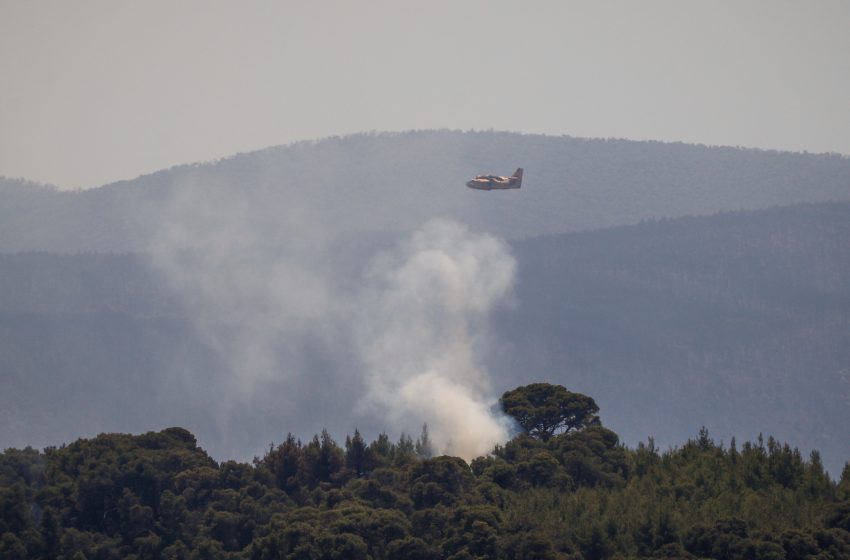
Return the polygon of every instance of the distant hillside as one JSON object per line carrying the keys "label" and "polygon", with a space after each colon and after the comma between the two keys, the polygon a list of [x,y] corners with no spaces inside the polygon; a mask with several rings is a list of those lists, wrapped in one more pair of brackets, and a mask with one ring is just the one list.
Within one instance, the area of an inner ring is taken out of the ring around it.
{"label": "distant hillside", "polygon": [[[850,203],[824,203],[658,221],[591,232],[553,235],[511,241],[519,272],[513,304],[493,317],[489,361],[497,391],[542,378],[594,396],[603,410],[603,421],[633,444],[652,434],[661,445],[682,441],[706,425],[717,439],[756,437],[759,432],[770,433],[804,449],[819,448],[831,473],[836,475],[850,453],[850,371]],[[0,380],[0,446],[54,443],[105,430],[137,431],[180,423],[203,435],[214,455],[249,457],[284,431],[313,432],[325,427],[341,432],[356,424],[366,433],[383,427],[357,416],[351,400],[358,390],[356,371],[344,335],[323,342],[304,338],[303,382],[271,385],[242,410],[228,410],[215,383],[225,372],[189,320],[181,303],[139,255],[78,255],[23,254],[0,256],[0,344],[4,373]],[[364,236],[339,246],[339,276],[355,283],[358,268],[379,248],[393,242],[385,236]]]}
{"label": "distant hillside", "polygon": [[671,444],[703,425],[726,440],[771,432],[807,448],[824,448],[833,474],[850,452],[850,344],[850,203],[808,205],[652,222],[594,232],[543,237],[513,242],[520,270],[516,306],[499,316],[497,337],[503,349],[490,363],[507,384],[544,377],[594,395],[608,413],[603,419],[631,442],[653,435],[658,442]]}
{"label": "distant hillside", "polygon": [[[620,140],[594,140],[498,132],[431,131],[347,136],[266,149],[204,164],[183,166],[81,192],[61,192],[6,179],[0,180],[0,252],[37,250],[59,252],[144,250],[168,217],[167,210],[177,196],[223,189],[254,199],[256,203],[285,209],[294,205],[335,235],[364,231],[408,231],[434,216],[444,216],[511,239],[637,223],[648,218],[672,217],[809,202],[850,199],[850,159],[835,155],[819,155]],[[474,192],[464,187],[464,180],[477,173],[511,173],[518,165],[527,169],[522,191],[503,193]]]}

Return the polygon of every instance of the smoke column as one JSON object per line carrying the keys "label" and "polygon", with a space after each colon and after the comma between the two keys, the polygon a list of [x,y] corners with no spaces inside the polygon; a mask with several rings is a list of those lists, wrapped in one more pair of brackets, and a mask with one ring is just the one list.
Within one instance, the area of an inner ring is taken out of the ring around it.
{"label": "smoke column", "polygon": [[486,373],[477,362],[476,351],[484,347],[488,312],[509,294],[513,284],[515,262],[503,242],[489,235],[473,234],[457,223],[444,220],[433,220],[417,231],[393,253],[382,255],[374,260],[368,274],[369,286],[360,322],[362,349],[369,390],[364,402],[386,410],[392,425],[410,426],[412,422],[427,421],[436,450],[468,459],[490,452],[495,444],[505,441],[508,436],[506,420],[491,413],[489,403],[493,402]]}
{"label": "smoke column", "polygon": [[358,274],[339,261],[339,243],[352,233],[322,218],[322,208],[291,196],[288,191],[267,186],[253,186],[249,192],[226,183],[183,184],[162,219],[157,238],[150,248],[151,263],[160,271],[207,345],[216,367],[189,357],[175,367],[174,381],[209,418],[193,427],[221,453],[245,455],[244,441],[251,438],[254,452],[268,441],[256,429],[276,430],[268,435],[280,441],[287,431],[318,430],[327,427],[351,431],[363,422],[389,432],[416,434],[426,421],[435,450],[469,459],[487,452],[508,437],[507,422],[489,411],[495,399],[479,358],[486,350],[488,313],[511,293],[516,264],[504,242],[490,235],[474,233],[454,221],[435,219],[405,237],[390,250],[353,255]]}
{"label": "smoke column", "polygon": [[176,190],[178,194],[169,206],[151,251],[152,261],[181,299],[196,326],[227,365],[233,376],[230,389],[249,396],[257,384],[274,377],[293,374],[297,368],[287,354],[298,353],[291,346],[306,333],[324,329],[338,302],[328,282],[334,277],[325,257],[326,234],[306,206],[296,206],[274,190],[258,189],[246,193],[227,184],[203,184],[186,183]]}

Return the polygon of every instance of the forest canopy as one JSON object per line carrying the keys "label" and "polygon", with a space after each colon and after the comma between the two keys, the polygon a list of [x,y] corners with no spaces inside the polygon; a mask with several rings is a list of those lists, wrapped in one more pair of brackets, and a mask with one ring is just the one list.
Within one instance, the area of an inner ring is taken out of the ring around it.
{"label": "forest canopy", "polygon": [[558,431],[568,432],[572,430],[579,430],[600,422],[596,414],[599,410],[594,400],[583,394],[571,392],[562,386],[545,383],[534,383],[506,392],[499,401],[504,412],[515,419],[526,433],[547,441]]}
{"label": "forest canopy", "polygon": [[678,448],[660,451],[651,440],[632,449],[621,444],[617,434],[601,425],[594,400],[556,385],[533,384],[506,392],[501,401],[506,412],[514,415],[527,431],[468,464],[458,457],[432,456],[426,428],[416,440],[404,434],[395,442],[385,433],[368,443],[357,430],[339,445],[326,430],[305,442],[290,434],[251,464],[213,461],[188,430],[176,427],[140,435],[104,434],[47,450],[7,449],[0,457],[0,558],[118,559],[277,559],[506,558],[517,559],[704,558],[755,559],[850,558],[850,463],[835,481],[824,470],[817,451],[805,459],[800,452],[769,437],[741,444],[715,442],[706,429]]}

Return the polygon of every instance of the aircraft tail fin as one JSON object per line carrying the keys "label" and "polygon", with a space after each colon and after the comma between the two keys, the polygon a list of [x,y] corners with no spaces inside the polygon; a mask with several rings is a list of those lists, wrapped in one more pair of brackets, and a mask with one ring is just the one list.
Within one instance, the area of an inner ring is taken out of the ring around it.
{"label": "aircraft tail fin", "polygon": [[516,189],[517,188],[521,188],[522,181],[523,175],[523,168],[518,168],[514,174],[513,177],[517,179]]}

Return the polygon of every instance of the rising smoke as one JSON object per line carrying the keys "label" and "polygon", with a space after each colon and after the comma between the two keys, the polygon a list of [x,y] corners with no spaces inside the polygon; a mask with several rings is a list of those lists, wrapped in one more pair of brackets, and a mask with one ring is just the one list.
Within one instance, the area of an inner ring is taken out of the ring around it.
{"label": "rising smoke", "polygon": [[492,415],[488,406],[492,401],[488,377],[475,356],[486,347],[485,338],[488,312],[511,291],[513,283],[515,263],[503,242],[489,235],[473,234],[459,224],[445,220],[433,220],[418,230],[391,253],[376,258],[369,269],[358,325],[368,391],[364,402],[386,410],[392,424],[410,427],[411,420],[429,422],[435,447],[442,452],[469,458],[489,452],[495,444],[508,439],[505,419]]}
{"label": "rising smoke", "polygon": [[[436,451],[470,458],[486,453],[509,436],[505,419],[490,412],[495,399],[479,357],[487,350],[488,313],[511,293],[515,263],[505,243],[491,235],[476,233],[453,221],[436,219],[400,236],[391,248],[370,248],[356,256],[357,266],[342,265],[339,247],[351,232],[335,231],[313,205],[295,202],[275,188],[255,188],[249,193],[225,184],[186,184],[169,207],[149,255],[176,295],[222,369],[217,373],[188,359],[174,373],[190,392],[193,386],[213,387],[217,396],[215,429],[212,439],[245,438],[234,427],[240,412],[273,399],[275,411],[288,425],[281,426],[280,437],[293,426],[305,426],[304,416],[335,415],[336,426],[364,422],[390,432],[415,433],[426,422]],[[329,418],[311,418],[315,431],[329,424]],[[232,452],[239,448],[225,444],[218,447]]]}

